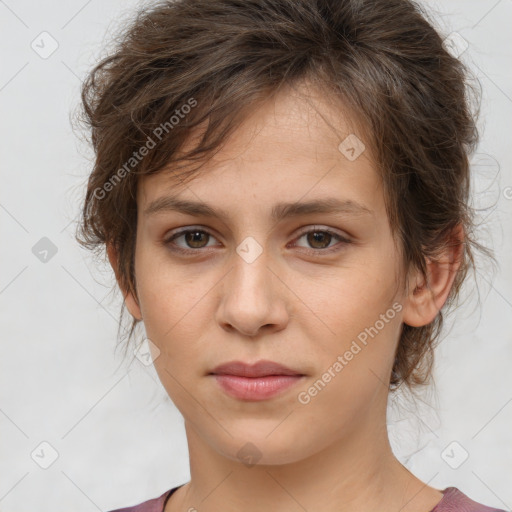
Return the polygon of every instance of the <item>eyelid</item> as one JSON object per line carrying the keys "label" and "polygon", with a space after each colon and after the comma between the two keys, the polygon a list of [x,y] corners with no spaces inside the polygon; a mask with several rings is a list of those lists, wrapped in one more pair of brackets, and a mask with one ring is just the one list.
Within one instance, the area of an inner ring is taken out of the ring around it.
{"label": "eyelid", "polygon": [[296,237],[300,237],[307,233],[314,231],[325,232],[329,233],[347,241],[349,241],[350,238],[348,234],[342,234],[333,228],[327,226],[312,224],[300,230]]}

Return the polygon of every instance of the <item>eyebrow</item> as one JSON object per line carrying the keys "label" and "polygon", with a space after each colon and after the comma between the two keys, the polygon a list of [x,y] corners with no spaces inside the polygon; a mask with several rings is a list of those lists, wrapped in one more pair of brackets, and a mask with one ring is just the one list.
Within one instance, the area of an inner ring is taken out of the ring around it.
{"label": "eyebrow", "polygon": [[[273,206],[271,213],[271,218],[275,223],[285,218],[301,216],[301,215],[325,213],[326,214],[333,213],[357,216],[358,215],[368,214],[373,215],[373,210],[353,200],[342,200],[332,197],[328,197],[302,202],[281,202]],[[157,214],[171,211],[175,211],[195,216],[201,216],[219,218],[224,220],[229,217],[228,213],[222,209],[216,209],[204,202],[194,201],[183,199],[173,196],[165,196],[154,200],[147,206],[143,212],[143,216],[152,216]]]}

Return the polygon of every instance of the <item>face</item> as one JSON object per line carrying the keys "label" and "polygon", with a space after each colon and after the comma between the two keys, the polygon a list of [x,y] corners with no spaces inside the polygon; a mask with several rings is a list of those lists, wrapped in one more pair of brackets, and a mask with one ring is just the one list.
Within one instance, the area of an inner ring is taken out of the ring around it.
{"label": "face", "polygon": [[[364,132],[357,131],[343,107],[333,108],[333,101],[311,89],[287,90],[268,103],[255,108],[214,159],[208,162],[193,181],[179,187],[171,171],[145,177],[138,189],[138,224],[135,266],[139,302],[129,294],[125,300],[133,316],[143,319],[148,339],[154,344],[155,366],[162,384],[188,424],[213,450],[235,461],[246,450],[256,450],[260,464],[284,464],[303,459],[353,435],[383,426],[389,379],[404,312],[398,283],[400,258],[388,224],[382,186]],[[260,379],[246,392],[248,379],[211,375],[219,364],[238,360],[250,364],[268,359],[295,371],[301,376]],[[185,208],[184,201],[198,204],[204,208]],[[227,389],[238,389],[237,397]]]}

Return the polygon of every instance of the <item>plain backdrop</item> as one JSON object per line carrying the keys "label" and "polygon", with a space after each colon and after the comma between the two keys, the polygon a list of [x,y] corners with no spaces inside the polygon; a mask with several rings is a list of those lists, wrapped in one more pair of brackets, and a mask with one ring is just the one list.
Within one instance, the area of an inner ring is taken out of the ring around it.
{"label": "plain backdrop", "polygon": [[[152,366],[146,366],[133,356],[123,363],[120,351],[115,352],[120,296],[110,291],[115,283],[110,267],[98,264],[74,240],[75,225],[93,159],[91,149],[71,130],[70,117],[78,104],[81,79],[101,56],[104,46],[138,3],[132,0],[88,0],[48,1],[0,0],[0,147],[1,169],[0,206],[1,247],[0,296],[0,511],[18,512],[103,511],[144,501],[189,480],[188,455],[182,417],[167,396]],[[407,467],[428,484],[440,489],[454,485],[477,501],[508,510],[512,508],[512,212],[511,132],[512,126],[512,0],[447,0],[426,4],[434,11],[440,31],[468,47],[460,57],[470,65],[482,85],[481,142],[473,161],[475,204],[482,209],[481,241],[494,247],[500,268],[493,274],[489,265],[480,266],[476,289],[470,278],[465,305],[448,319],[445,336],[437,351],[434,388],[414,407],[397,395],[390,403],[389,430],[395,452]]]}

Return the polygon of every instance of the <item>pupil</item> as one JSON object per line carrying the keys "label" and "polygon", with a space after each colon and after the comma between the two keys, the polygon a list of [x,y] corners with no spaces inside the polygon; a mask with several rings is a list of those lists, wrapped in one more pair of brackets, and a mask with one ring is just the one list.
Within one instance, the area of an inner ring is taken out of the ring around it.
{"label": "pupil", "polygon": [[[190,232],[186,234],[187,242],[187,243],[193,247],[200,247],[200,238],[205,235],[205,233],[198,231],[194,232]],[[197,242],[199,242],[199,245],[193,245]]]}
{"label": "pupil", "polygon": [[323,241],[325,245],[325,242],[327,238],[327,243],[326,245],[328,245],[330,240],[330,235],[324,232],[313,232],[308,235],[309,240],[308,241],[313,247],[317,248],[319,248],[314,245],[319,241],[321,246]]}

